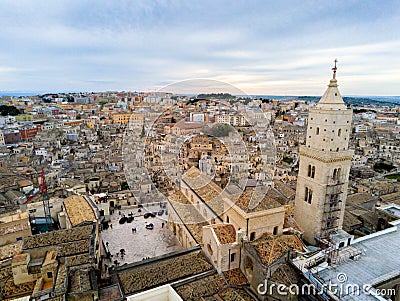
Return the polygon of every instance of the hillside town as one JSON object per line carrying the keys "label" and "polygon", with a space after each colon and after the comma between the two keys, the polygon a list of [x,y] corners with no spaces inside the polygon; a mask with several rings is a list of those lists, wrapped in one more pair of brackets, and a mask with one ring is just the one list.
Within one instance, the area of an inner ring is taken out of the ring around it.
{"label": "hillside town", "polygon": [[[0,300],[302,300],[400,300],[400,261],[396,255],[400,239],[400,107],[375,104],[346,104],[337,88],[336,65],[325,93],[317,102],[295,97],[281,99],[235,96],[228,94],[180,95],[168,92],[118,92],[62,93],[31,96],[1,96],[0,103]],[[370,291],[366,295],[358,289],[344,292],[327,288],[327,282],[340,283],[338,273],[345,273],[349,283],[356,285],[370,284]],[[292,284],[301,287],[304,283],[317,289],[312,292],[288,293]],[[284,285],[283,291],[274,290],[272,284]]]}

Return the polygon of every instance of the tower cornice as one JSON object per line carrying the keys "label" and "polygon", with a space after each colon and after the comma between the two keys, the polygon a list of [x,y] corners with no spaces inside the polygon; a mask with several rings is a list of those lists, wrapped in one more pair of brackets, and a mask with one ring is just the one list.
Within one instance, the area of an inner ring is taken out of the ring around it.
{"label": "tower cornice", "polygon": [[308,148],[304,146],[300,146],[299,151],[299,155],[300,155],[320,161],[325,163],[329,163],[345,161],[351,161],[353,157],[355,151],[351,150],[346,150],[335,152],[331,152],[323,151],[311,148]]}

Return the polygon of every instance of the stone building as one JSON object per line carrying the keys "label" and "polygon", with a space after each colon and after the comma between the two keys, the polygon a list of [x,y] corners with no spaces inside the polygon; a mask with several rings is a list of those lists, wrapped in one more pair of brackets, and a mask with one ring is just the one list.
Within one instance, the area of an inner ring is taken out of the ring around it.
{"label": "stone building", "polygon": [[306,145],[300,147],[300,161],[295,203],[295,214],[297,222],[304,231],[304,239],[310,243],[314,244],[319,240],[330,236],[342,228],[348,184],[348,180],[352,157],[354,152],[348,149],[352,117],[352,110],[347,108],[339,92],[336,77],[336,66],[332,78],[325,93],[315,107],[310,109],[307,128]]}
{"label": "stone building", "polygon": [[28,236],[32,235],[30,222],[29,217],[27,212],[20,212],[20,211],[14,214],[0,216],[0,246],[1,246],[17,242],[22,240],[22,238]]}

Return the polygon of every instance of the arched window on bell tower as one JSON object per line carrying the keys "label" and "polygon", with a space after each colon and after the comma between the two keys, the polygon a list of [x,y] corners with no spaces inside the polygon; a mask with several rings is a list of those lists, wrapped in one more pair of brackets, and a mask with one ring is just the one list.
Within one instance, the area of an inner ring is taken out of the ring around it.
{"label": "arched window on bell tower", "polygon": [[305,194],[304,201],[307,202],[308,202],[308,198],[309,188],[307,187],[305,187]]}
{"label": "arched window on bell tower", "polygon": [[337,168],[336,170],[336,167],[333,171],[333,174],[332,179],[336,181],[340,180],[341,172],[341,168]]}
{"label": "arched window on bell tower", "polygon": [[305,194],[304,201],[310,204],[311,204],[312,198],[312,192],[311,188],[307,187],[305,189]]}

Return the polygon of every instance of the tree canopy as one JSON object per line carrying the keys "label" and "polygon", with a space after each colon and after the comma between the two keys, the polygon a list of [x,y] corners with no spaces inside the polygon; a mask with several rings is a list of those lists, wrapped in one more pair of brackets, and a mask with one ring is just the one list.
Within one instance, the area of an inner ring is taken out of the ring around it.
{"label": "tree canopy", "polygon": [[11,116],[15,116],[21,114],[21,112],[14,106],[0,105],[0,110],[1,116],[6,116],[10,115]]}

